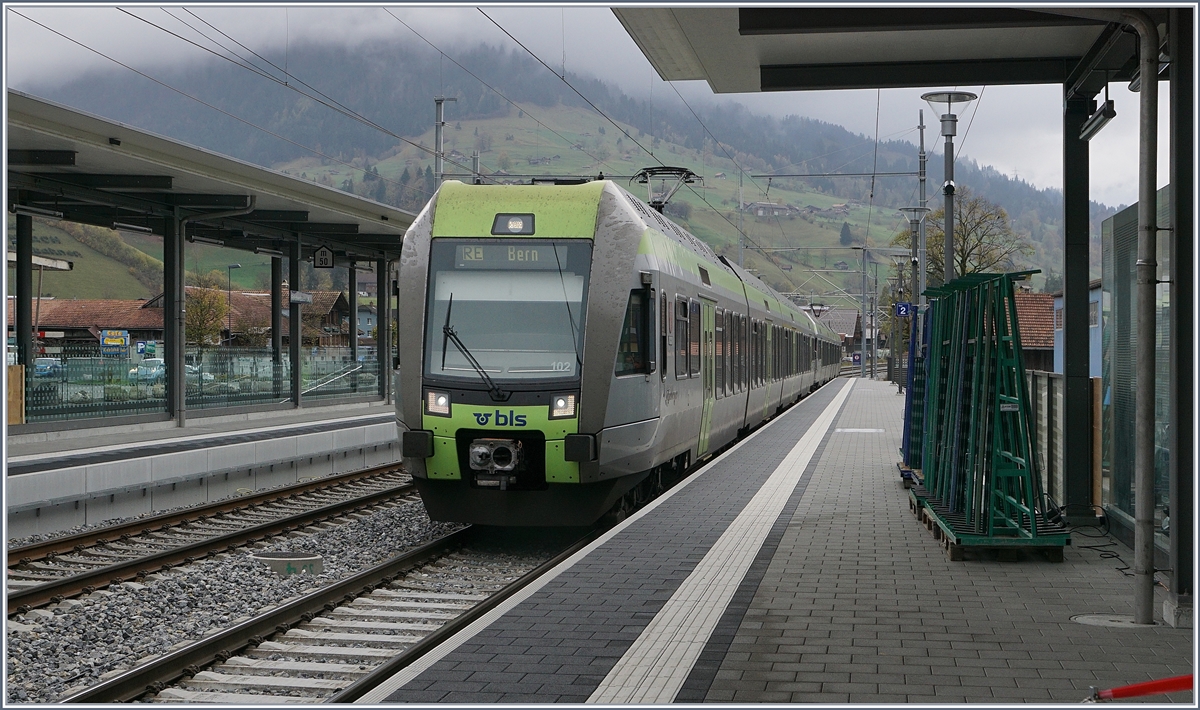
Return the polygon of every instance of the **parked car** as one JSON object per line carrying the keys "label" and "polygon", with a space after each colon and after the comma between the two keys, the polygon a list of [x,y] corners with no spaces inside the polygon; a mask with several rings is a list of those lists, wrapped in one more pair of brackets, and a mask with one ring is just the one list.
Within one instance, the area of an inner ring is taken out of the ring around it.
{"label": "parked car", "polygon": [[200,382],[205,383],[213,382],[215,380],[215,376],[211,373],[207,372],[202,372],[198,365],[185,365],[185,371],[188,380],[194,380],[198,378]]}
{"label": "parked car", "polygon": [[56,358],[43,357],[34,359],[34,378],[40,378],[60,377],[63,373],[63,367],[61,362]]}
{"label": "parked car", "polygon": [[130,378],[139,383],[159,383],[165,380],[165,361],[161,358],[149,358],[141,361],[136,367],[129,370],[129,374]]}

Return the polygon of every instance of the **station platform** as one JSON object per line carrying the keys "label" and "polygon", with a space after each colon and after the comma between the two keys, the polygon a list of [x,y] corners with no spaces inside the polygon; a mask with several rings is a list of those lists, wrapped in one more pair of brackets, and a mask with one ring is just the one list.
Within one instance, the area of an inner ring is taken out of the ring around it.
{"label": "station platform", "polygon": [[[625,704],[686,702],[959,703],[1080,702],[1093,686],[1105,688],[1192,672],[1193,630],[1159,625],[1151,627],[1085,625],[1072,619],[1081,615],[1132,615],[1133,584],[1120,570],[1133,554],[1114,540],[1075,533],[1062,564],[1030,555],[1008,560],[953,561],[912,514],[896,468],[903,400],[888,382],[838,379],[805,399],[575,555],[359,701],[364,704],[396,702],[443,703],[551,702]],[[1189,692],[1167,699],[1194,703]]]}
{"label": "station platform", "polygon": [[174,507],[198,504],[236,494],[240,490],[254,490],[286,484],[307,476],[318,476],[400,461],[393,406],[382,401],[313,407],[303,409],[193,418],[182,429],[169,422],[128,426],[88,428],[12,436],[6,443],[6,507],[9,537],[51,532],[115,518],[158,512]]}

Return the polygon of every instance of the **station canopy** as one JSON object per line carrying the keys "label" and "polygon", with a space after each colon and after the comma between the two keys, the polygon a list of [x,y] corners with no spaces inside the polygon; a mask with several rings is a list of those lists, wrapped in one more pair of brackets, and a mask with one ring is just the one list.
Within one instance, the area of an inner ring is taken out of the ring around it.
{"label": "station canopy", "polygon": [[[186,237],[231,248],[284,253],[299,240],[303,259],[322,245],[331,248],[342,266],[357,260],[397,259],[405,230],[415,218],[414,214],[304,179],[297,178],[10,90],[8,94],[8,139],[7,168],[10,212],[16,205],[32,208],[29,212],[102,227],[163,234],[167,219],[186,219]],[[252,207],[247,213],[234,216],[215,216]]]}
{"label": "station canopy", "polygon": [[[629,34],[664,81],[705,80],[715,93],[1018,84],[1066,84],[1069,95],[1095,96],[1108,81],[1129,81],[1137,69],[1136,36],[1117,23],[1058,14],[1051,8],[961,7],[754,7],[643,8],[634,6],[613,9]],[[1147,10],[1156,21],[1166,22],[1165,8]]]}

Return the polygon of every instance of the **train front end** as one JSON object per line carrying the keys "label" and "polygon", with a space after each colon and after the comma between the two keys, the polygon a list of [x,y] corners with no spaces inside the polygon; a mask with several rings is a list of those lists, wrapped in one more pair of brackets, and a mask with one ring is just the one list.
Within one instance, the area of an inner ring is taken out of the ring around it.
{"label": "train front end", "polygon": [[625,489],[612,480],[594,480],[596,438],[580,431],[584,386],[584,352],[593,279],[594,238],[602,185],[557,186],[476,186],[447,181],[406,235],[400,273],[400,363],[397,393],[397,419],[405,462],[433,519],[492,525],[586,525],[599,518]]}

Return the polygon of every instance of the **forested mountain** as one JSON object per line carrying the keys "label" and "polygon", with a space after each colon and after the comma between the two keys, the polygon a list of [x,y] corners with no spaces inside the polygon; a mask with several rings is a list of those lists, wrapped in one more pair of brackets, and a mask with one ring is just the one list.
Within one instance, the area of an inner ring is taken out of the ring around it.
{"label": "forested mountain", "polygon": [[[18,87],[80,109],[265,166],[278,166],[318,152],[341,161],[378,162],[380,156],[397,153],[396,137],[352,119],[284,86],[282,72],[263,66],[280,80],[272,81],[231,63],[216,61],[172,72],[152,73],[177,92],[127,72],[97,74],[51,89]],[[630,96],[617,87],[590,77],[566,74],[569,81],[612,119],[628,127],[626,150],[636,143],[654,151],[662,143],[723,158],[727,151],[749,172],[871,172],[875,162],[874,139],[832,124],[793,115],[782,119],[755,114],[734,101],[713,101],[693,106],[704,126],[673,96],[652,102]],[[505,100],[432,50],[411,43],[377,42],[349,48],[326,45],[291,46],[288,59],[288,84],[307,83],[390,132],[416,141],[432,127],[434,95],[458,98],[446,111],[449,122],[507,116],[512,110]],[[1036,187],[965,159],[956,165],[956,180],[1007,209],[1015,227],[1036,242],[1036,262],[1049,271],[1061,263],[1061,191]],[[528,108],[565,106],[591,110],[569,87],[526,54],[482,45],[456,51],[456,59],[513,101]],[[791,182],[793,188],[892,207],[916,203],[913,179],[876,179],[873,193],[870,179],[809,179]],[[879,142],[878,172],[912,171],[917,169],[916,145],[896,140]],[[934,207],[940,200],[942,158],[930,153],[928,191]],[[1115,209],[1092,203],[1093,235],[1098,235],[1100,221]],[[631,159],[637,168],[655,162],[639,150]],[[936,125],[926,131],[928,145],[936,144]],[[224,112],[220,113],[182,94],[190,95]],[[774,184],[784,188],[790,181],[778,178]],[[1093,272],[1100,268],[1096,245]],[[714,145],[707,132],[718,137],[722,145]]]}

